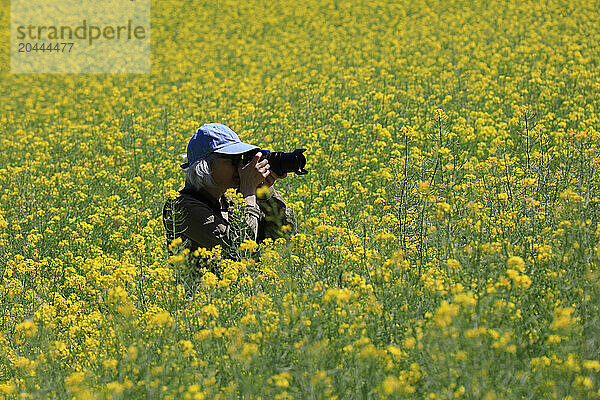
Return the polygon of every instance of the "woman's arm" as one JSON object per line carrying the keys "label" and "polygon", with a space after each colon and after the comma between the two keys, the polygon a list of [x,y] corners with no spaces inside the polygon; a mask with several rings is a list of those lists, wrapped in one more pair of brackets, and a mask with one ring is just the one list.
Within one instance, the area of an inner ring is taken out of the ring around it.
{"label": "woman's arm", "polygon": [[258,205],[264,216],[262,223],[261,229],[259,229],[259,240],[269,237],[274,239],[282,237],[288,237],[297,232],[297,221],[293,209],[277,191],[271,186],[266,196],[257,200]]}

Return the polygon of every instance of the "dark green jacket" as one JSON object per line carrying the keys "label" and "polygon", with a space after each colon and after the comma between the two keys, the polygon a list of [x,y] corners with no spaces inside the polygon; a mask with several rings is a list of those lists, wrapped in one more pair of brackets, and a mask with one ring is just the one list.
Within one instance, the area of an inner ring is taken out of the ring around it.
{"label": "dark green jacket", "polygon": [[[257,198],[257,206],[244,206],[242,210],[243,214],[239,220],[243,222],[240,227],[234,227],[230,222],[230,202],[224,195],[219,199],[215,198],[205,190],[196,190],[189,185],[179,191],[180,195],[174,200],[166,202],[163,208],[163,220],[167,237],[167,244],[171,243],[176,237],[181,237],[183,241],[183,246],[189,248],[191,253],[200,248],[211,249],[217,245],[221,246],[224,257],[236,259],[237,246],[246,239],[250,239],[260,243],[263,239],[285,237],[296,232],[297,227],[296,220],[293,210],[277,191],[271,187],[269,195],[263,199]],[[282,229],[286,225],[290,226]]]}

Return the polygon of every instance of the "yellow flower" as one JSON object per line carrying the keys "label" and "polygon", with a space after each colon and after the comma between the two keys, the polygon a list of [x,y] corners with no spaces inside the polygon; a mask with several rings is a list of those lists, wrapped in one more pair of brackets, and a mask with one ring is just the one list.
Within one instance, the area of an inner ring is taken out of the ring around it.
{"label": "yellow flower", "polygon": [[180,350],[183,354],[185,356],[193,355],[194,351],[193,350],[194,346],[193,343],[188,340],[179,340],[178,345]]}
{"label": "yellow flower", "polygon": [[430,187],[430,181],[422,181],[418,182],[417,186],[420,193],[424,194],[428,192]]}
{"label": "yellow flower", "polygon": [[440,305],[434,315],[433,318],[436,324],[441,327],[445,327],[451,323],[453,317],[455,317],[458,313],[458,306],[454,304],[450,304],[446,301],[442,301]]}
{"label": "yellow flower", "polygon": [[247,239],[240,245],[239,250],[242,251],[254,251],[258,248],[258,244],[255,241]]}
{"label": "yellow flower", "polygon": [[412,349],[416,344],[416,339],[412,337],[409,337],[405,339],[403,343],[404,347],[408,349]]}
{"label": "yellow flower", "polygon": [[106,384],[106,386],[107,390],[113,394],[113,396],[119,396],[123,393],[124,389],[124,385],[117,381],[113,381]]}
{"label": "yellow flower", "polygon": [[600,372],[600,362],[597,360],[584,360],[582,363],[582,364],[585,369],[592,370],[596,372]]}
{"label": "yellow flower", "polygon": [[397,377],[391,376],[387,376],[382,383],[382,389],[385,394],[389,395],[399,390],[401,386],[401,384]]}
{"label": "yellow flower", "polygon": [[561,337],[557,335],[552,334],[551,336],[550,334],[546,342],[548,344],[560,343],[561,341]]}
{"label": "yellow flower", "polygon": [[455,302],[464,306],[473,306],[477,304],[476,300],[471,292],[462,292],[454,296],[454,300]]}
{"label": "yellow flower", "polygon": [[151,328],[155,328],[165,326],[171,326],[173,323],[173,319],[168,311],[162,310],[150,316],[148,322],[148,326]]}
{"label": "yellow flower", "polygon": [[569,307],[561,308],[563,307],[559,307],[554,310],[554,318],[551,327],[554,330],[558,330],[567,328],[574,324],[575,320],[571,316],[575,308]]}
{"label": "yellow flower", "polygon": [[286,232],[290,232],[292,230],[292,226],[288,224],[284,224],[286,225],[281,226],[281,231],[285,233]]}
{"label": "yellow flower", "polygon": [[[386,346],[389,353],[398,358],[402,355],[402,352],[400,348],[396,346],[392,345]],[[405,345],[406,347],[406,344]]]}
{"label": "yellow flower", "polygon": [[256,196],[261,199],[269,197],[271,193],[271,190],[269,186],[265,185],[258,187],[256,191]]}
{"label": "yellow flower", "polygon": [[103,360],[102,364],[104,368],[114,370],[116,369],[118,363],[117,360],[113,359]]}
{"label": "yellow flower", "polygon": [[165,195],[165,199],[172,200],[173,200],[179,197],[180,193],[177,191],[173,190],[169,190]]}
{"label": "yellow flower", "polygon": [[204,288],[208,289],[209,288],[213,288],[217,285],[218,281],[218,279],[216,275],[211,272],[205,272],[201,278]]}
{"label": "yellow flower", "polygon": [[137,359],[139,351],[137,347],[133,346],[130,346],[127,350],[127,358],[130,360],[134,361]]}
{"label": "yellow flower", "polygon": [[323,302],[326,303],[335,300],[339,306],[340,304],[346,303],[356,295],[350,289],[346,288],[329,288],[323,296]]}
{"label": "yellow flower", "polygon": [[16,325],[15,330],[17,332],[25,336],[26,337],[30,338],[36,335],[38,331],[36,324],[31,320],[28,319],[23,322]]}
{"label": "yellow flower", "polygon": [[170,243],[169,248],[170,249],[172,249],[177,246],[181,244],[183,240],[181,237],[177,237]]}
{"label": "yellow flower", "polygon": [[0,394],[9,395],[15,394],[17,390],[17,389],[16,385],[12,382],[8,381],[10,382],[0,383]]}
{"label": "yellow flower", "polygon": [[67,377],[66,377],[64,381],[66,386],[68,390],[73,392],[77,390],[79,385],[84,381],[85,377],[85,376],[84,372],[81,372],[77,371],[79,372],[74,372]]}
{"label": "yellow flower", "polygon": [[213,304],[209,304],[205,306],[204,306],[201,311],[203,314],[207,316],[218,317],[219,313],[217,307]]}
{"label": "yellow flower", "polygon": [[256,315],[252,313],[246,315],[240,319],[240,323],[246,325],[256,324],[257,322]]}
{"label": "yellow flower", "polygon": [[194,339],[200,341],[204,340],[208,338],[212,335],[212,331],[208,329],[201,329],[201,330],[195,333],[194,335]]}
{"label": "yellow flower", "polygon": [[523,259],[521,257],[517,256],[512,256],[507,260],[507,264],[508,268],[513,269],[515,269],[521,272],[524,272],[525,268],[525,263]]}
{"label": "yellow flower", "polygon": [[583,201],[583,197],[578,194],[571,189],[567,189],[560,194],[560,198],[564,200],[576,203],[580,203]]}
{"label": "yellow flower", "polygon": [[434,119],[441,122],[445,122],[448,118],[448,117],[444,110],[438,108],[434,110]]}
{"label": "yellow flower", "polygon": [[241,356],[244,360],[249,360],[252,356],[258,352],[258,345],[254,343],[244,343],[242,347]]}
{"label": "yellow flower", "polygon": [[326,371],[322,370],[317,370],[313,376],[311,378],[311,382],[313,385],[317,385],[320,382],[328,380],[327,373]]}
{"label": "yellow flower", "polygon": [[282,372],[282,373],[275,375],[271,378],[273,383],[278,387],[281,388],[285,388],[289,387],[289,379],[291,379],[291,374],[287,372]]}
{"label": "yellow flower", "polygon": [[526,289],[529,288],[532,282],[530,278],[527,275],[523,274],[519,274],[519,272],[513,269],[509,269],[506,271],[508,276],[512,279],[513,283],[516,288],[522,288]]}
{"label": "yellow flower", "polygon": [[212,376],[214,377],[207,378],[203,380],[203,385],[206,386],[210,386],[215,384],[216,382],[216,377]]}
{"label": "yellow flower", "polygon": [[457,271],[460,269],[461,265],[459,261],[454,259],[448,259],[447,262],[448,268],[452,271]]}

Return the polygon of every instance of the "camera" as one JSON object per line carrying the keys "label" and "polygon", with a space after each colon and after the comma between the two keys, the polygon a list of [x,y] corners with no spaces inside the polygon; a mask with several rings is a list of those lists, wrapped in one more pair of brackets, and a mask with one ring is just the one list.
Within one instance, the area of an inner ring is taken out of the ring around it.
{"label": "camera", "polygon": [[[271,170],[278,175],[281,176],[287,173],[294,173],[298,175],[304,175],[309,172],[304,168],[306,164],[306,159],[303,153],[304,153],[305,149],[296,149],[292,152],[272,152],[268,150],[260,149],[258,151],[262,153],[261,159],[267,159]],[[242,165],[245,165],[252,160],[252,159],[258,150],[252,150],[252,151],[245,153],[242,158]]]}

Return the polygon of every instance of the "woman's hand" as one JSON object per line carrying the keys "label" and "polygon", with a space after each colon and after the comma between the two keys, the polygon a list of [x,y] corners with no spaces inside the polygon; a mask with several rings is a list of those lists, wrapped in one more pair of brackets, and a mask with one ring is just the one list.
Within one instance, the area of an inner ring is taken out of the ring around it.
{"label": "woman's hand", "polygon": [[238,168],[238,171],[240,179],[240,192],[245,196],[251,196],[256,194],[257,187],[263,182],[267,181],[271,173],[269,164],[267,159],[260,160],[262,153],[257,152],[253,159],[246,165],[242,167],[241,164]]}
{"label": "woman's hand", "polygon": [[262,187],[262,185],[266,185],[269,187],[273,186],[276,180],[285,178],[286,176],[287,178],[287,173],[285,173],[281,176],[277,175],[275,172],[271,171],[269,172],[271,172],[261,184]]}

